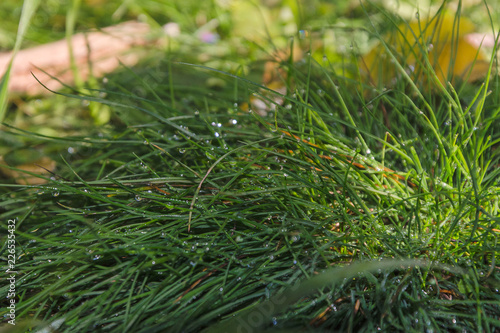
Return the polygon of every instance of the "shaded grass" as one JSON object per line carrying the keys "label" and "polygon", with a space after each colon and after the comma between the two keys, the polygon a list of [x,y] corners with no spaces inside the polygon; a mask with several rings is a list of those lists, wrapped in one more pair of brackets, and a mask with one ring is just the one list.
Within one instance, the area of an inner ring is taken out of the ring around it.
{"label": "shaded grass", "polygon": [[[111,127],[97,129],[89,137],[61,138],[30,134],[9,125],[5,135],[30,135],[34,141],[60,146],[57,172],[47,185],[28,188],[6,183],[2,195],[2,221],[17,217],[19,287],[17,317],[50,322],[61,319],[59,332],[100,330],[122,332],[198,331],[232,324],[227,330],[304,329],[351,331],[406,330],[494,332],[498,326],[500,274],[497,267],[499,222],[498,151],[498,77],[488,75],[493,85],[467,86],[468,90],[432,95],[424,92],[419,99],[399,85],[365,102],[365,88],[306,57],[302,64],[283,63],[289,77],[288,93],[282,96],[246,79],[207,68],[172,62],[157,62],[153,70],[162,77],[147,79],[151,68],[126,70],[109,78],[105,99],[83,94],[68,97],[108,104],[116,114]],[[263,115],[251,109],[253,97],[273,102],[276,96],[285,101]],[[390,129],[379,111],[383,105],[389,111]],[[205,79],[216,78],[222,83],[209,87]],[[301,280],[305,289],[296,289]]]}

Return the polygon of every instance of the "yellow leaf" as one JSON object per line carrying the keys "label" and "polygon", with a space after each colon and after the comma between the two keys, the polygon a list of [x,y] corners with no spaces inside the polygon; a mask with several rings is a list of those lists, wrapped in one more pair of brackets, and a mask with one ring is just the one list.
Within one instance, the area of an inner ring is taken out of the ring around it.
{"label": "yellow leaf", "polygon": [[[398,61],[413,80],[427,84],[434,81],[433,77],[434,73],[443,85],[448,81],[453,81],[458,78],[470,81],[478,80],[486,75],[489,63],[483,52],[467,40],[467,34],[474,32],[474,25],[464,17],[457,18],[449,13],[444,14],[427,20],[413,21],[408,24],[401,24],[396,31],[386,36],[385,41]],[[383,44],[379,43],[367,54],[360,60],[360,68],[371,84],[387,86],[395,82],[402,75],[397,70],[392,57],[388,54]],[[427,60],[432,68],[433,72],[428,71]]]}

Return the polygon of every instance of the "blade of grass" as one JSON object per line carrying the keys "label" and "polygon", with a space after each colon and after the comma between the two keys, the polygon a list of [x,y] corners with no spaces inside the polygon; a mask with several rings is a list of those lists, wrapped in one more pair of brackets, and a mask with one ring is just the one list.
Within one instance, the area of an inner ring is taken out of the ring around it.
{"label": "blade of grass", "polygon": [[20,49],[25,35],[30,25],[31,18],[34,14],[39,6],[40,0],[24,0],[23,5],[17,33],[16,40],[14,48],[12,52],[12,57],[10,61],[6,71],[3,75],[0,81],[0,124],[4,120],[9,97],[8,94],[8,87],[12,66],[14,60],[16,55]]}

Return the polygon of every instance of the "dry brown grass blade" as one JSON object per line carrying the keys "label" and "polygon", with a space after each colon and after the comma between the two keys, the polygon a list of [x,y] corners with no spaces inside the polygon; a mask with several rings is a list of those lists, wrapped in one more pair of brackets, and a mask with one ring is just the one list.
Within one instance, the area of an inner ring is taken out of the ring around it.
{"label": "dry brown grass blade", "polygon": [[[390,177],[396,181],[404,181],[413,188],[417,187],[416,185],[402,176],[397,174],[395,171],[385,167],[382,168],[384,178],[385,177],[388,178]],[[359,163],[353,161],[354,157],[344,154],[340,154],[334,151],[330,151],[331,153],[345,158],[347,162],[358,168],[363,169],[367,169],[376,170],[375,168],[368,166],[363,165]],[[316,148],[324,149],[317,145],[301,138],[289,132],[284,130],[279,130],[284,134],[297,140],[300,140],[305,143]],[[329,156],[323,155],[317,155],[321,158],[330,160],[333,159]]]}

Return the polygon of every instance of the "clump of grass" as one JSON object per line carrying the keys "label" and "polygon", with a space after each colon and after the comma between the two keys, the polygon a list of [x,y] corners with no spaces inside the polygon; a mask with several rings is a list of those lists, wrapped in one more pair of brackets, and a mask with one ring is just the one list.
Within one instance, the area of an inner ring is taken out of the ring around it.
{"label": "clump of grass", "polygon": [[[18,317],[53,324],[62,332],[99,330],[115,332],[209,331],[315,329],[347,331],[404,330],[493,332],[498,325],[500,275],[497,267],[499,222],[498,145],[499,95],[498,78],[489,73],[485,84],[457,91],[450,86],[436,96],[409,89],[402,83],[366,102],[363,87],[340,75],[332,68],[307,56],[302,64],[284,63],[290,85],[283,96],[240,76],[172,61],[156,62],[154,72],[130,69],[109,78],[105,99],[84,95],[66,95],[73,98],[104,103],[112,107],[117,116],[111,125],[85,137],[61,138],[30,134],[14,127],[7,128],[6,135],[31,135],[33,139],[60,147],[59,168],[47,185],[27,187],[7,183],[2,198],[2,221],[17,217],[19,287]],[[274,105],[265,115],[240,107],[245,103],[252,105],[252,98],[261,98]],[[203,82],[216,77],[218,84],[209,87]],[[381,109],[388,110],[389,129]],[[276,104],[274,95],[284,101]]]}

